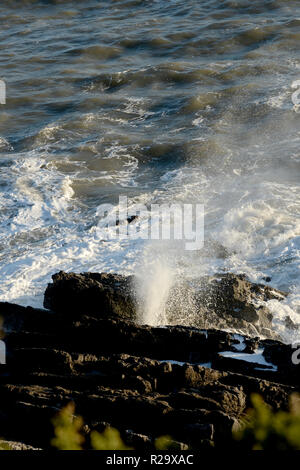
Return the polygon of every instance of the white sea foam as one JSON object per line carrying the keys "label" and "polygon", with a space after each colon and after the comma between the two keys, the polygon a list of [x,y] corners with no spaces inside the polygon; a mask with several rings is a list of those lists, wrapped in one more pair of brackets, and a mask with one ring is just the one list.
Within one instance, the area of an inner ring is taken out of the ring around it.
{"label": "white sea foam", "polygon": [[[274,329],[288,342],[297,340],[298,330],[291,331],[286,325],[285,320],[288,315],[295,324],[300,322],[299,304],[299,218],[293,214],[298,203],[297,186],[266,182],[255,177],[243,176],[243,172],[229,177],[215,174],[213,183],[210,175],[200,169],[187,166],[166,172],[161,179],[164,189],[150,193],[146,192],[131,200],[131,204],[135,203],[193,201],[205,204],[207,234],[221,243],[228,249],[229,255],[224,259],[211,257],[199,258],[196,253],[191,256],[167,243],[147,246],[142,240],[110,240],[103,242],[97,229],[98,223],[96,211],[87,211],[75,197],[73,177],[57,171],[53,165],[45,164],[48,154],[32,151],[25,154],[13,154],[10,167],[5,167],[5,180],[9,191],[4,190],[0,192],[1,204],[0,219],[2,231],[1,239],[0,299],[41,306],[43,292],[53,273],[61,269],[69,271],[100,271],[134,273],[138,275],[137,295],[140,307],[140,322],[161,325],[165,322],[166,303],[175,278],[190,278],[222,271],[246,272],[252,280],[261,282],[264,276],[272,277],[272,286],[289,290],[289,296],[282,302],[270,301],[268,305],[274,316]],[[139,166],[134,158],[129,165],[129,173],[124,169],[117,174],[126,186]],[[119,158],[120,148],[113,147],[109,158]]]}
{"label": "white sea foam", "polygon": [[277,366],[271,363],[267,362],[263,355],[264,350],[261,348],[255,351],[255,352],[250,354],[246,353],[228,351],[220,352],[219,355],[226,358],[236,359],[246,361],[246,362],[258,364],[262,366],[259,370],[268,370],[277,371]]}
{"label": "white sea foam", "polygon": [[[188,116],[174,113],[174,127],[164,129],[164,119],[156,137],[148,135],[156,144],[178,142],[183,154],[179,162],[157,157],[152,159],[140,149],[148,137],[145,133],[145,121],[152,116],[164,118],[164,103],[155,103],[149,98],[118,94],[98,98],[115,100],[113,110],[104,109],[83,113],[73,121],[64,117],[41,128],[28,143],[28,151],[16,153],[7,139],[0,138],[0,299],[41,306],[44,289],[54,273],[61,269],[68,271],[103,271],[137,274],[137,296],[141,323],[164,325],[169,293],[178,279],[184,280],[218,272],[242,272],[258,283],[269,275],[273,286],[288,292],[288,297],[281,302],[270,300],[268,306],[273,314],[273,327],[286,342],[299,341],[299,331],[286,321],[289,317],[295,325],[300,323],[299,269],[300,257],[299,123],[290,99],[292,88],[276,81],[276,89],[261,99],[247,100],[246,105],[253,106],[248,115],[246,107],[240,109],[241,124],[229,106],[217,103],[218,113],[211,107]],[[116,199],[120,193],[129,194],[129,204],[174,203],[204,203],[206,236],[226,248],[227,254],[223,258],[213,252],[202,255],[175,248],[172,243],[150,243],[139,240],[102,240],[98,225],[97,206],[105,200]],[[192,307],[179,291],[173,302],[187,305],[185,316]],[[222,62],[210,65],[216,72],[225,70],[234,64]],[[179,136],[190,127],[194,133],[182,143]],[[265,119],[265,108],[282,120]],[[250,116],[263,102],[257,122]],[[114,126],[124,129],[120,140]],[[127,136],[128,128],[133,133]]]}

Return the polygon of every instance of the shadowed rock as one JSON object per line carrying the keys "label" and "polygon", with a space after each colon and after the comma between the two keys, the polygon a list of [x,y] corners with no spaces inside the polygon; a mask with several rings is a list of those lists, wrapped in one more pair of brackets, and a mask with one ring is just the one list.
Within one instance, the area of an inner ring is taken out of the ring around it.
{"label": "shadowed rock", "polygon": [[[87,436],[93,430],[101,431],[108,425],[118,428],[125,442],[141,450],[153,450],[155,439],[161,435],[171,435],[174,440],[174,449],[205,449],[213,445],[220,449],[232,447],[231,432],[238,427],[250,402],[251,393],[260,393],[268,404],[275,409],[287,408],[290,394],[300,390],[299,366],[292,363],[293,347],[271,339],[265,340],[211,328],[207,329],[178,325],[159,327],[139,325],[134,322],[134,304],[130,293],[132,278],[114,275],[96,274],[68,274],[61,272],[54,277],[45,294],[45,305],[53,310],[36,309],[0,302],[1,332],[7,346],[7,365],[0,365],[0,434],[5,440],[16,442],[16,446],[23,449],[36,448],[49,449],[53,431],[51,420],[60,408],[71,402],[75,403],[77,413],[83,417]],[[212,309],[219,318],[229,316],[233,305],[241,310],[237,320],[250,324],[263,320],[252,307],[253,299],[281,298],[283,294],[273,289],[250,283],[244,276],[227,275],[203,280],[206,290],[198,289],[199,299],[206,295],[208,309]]]}
{"label": "shadowed rock", "polygon": [[44,307],[54,311],[62,313],[64,315],[73,315],[77,313],[99,313],[102,317],[113,316],[131,319],[135,318],[135,308],[131,293],[132,278],[119,275],[102,273],[81,273],[83,274],[67,273],[62,271],[52,276],[53,284],[49,284],[46,290],[44,300]]}

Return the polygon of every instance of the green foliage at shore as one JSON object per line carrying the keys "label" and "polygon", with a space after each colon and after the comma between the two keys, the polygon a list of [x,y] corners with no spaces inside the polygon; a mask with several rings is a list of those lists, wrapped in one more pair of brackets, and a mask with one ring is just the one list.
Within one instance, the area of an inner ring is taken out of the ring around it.
{"label": "green foliage at shore", "polygon": [[60,450],[81,450],[85,440],[81,432],[83,426],[83,422],[82,418],[74,416],[75,408],[74,404],[71,403],[61,410],[53,420],[54,430],[55,437],[51,441],[52,446]]}
{"label": "green foliage at shore", "polygon": [[[233,442],[237,443],[239,448],[246,450],[300,450],[300,395],[294,393],[290,398],[290,404],[289,411],[273,411],[263,400],[259,395],[252,395],[251,400],[253,407],[248,412],[244,419],[242,427],[233,433]],[[75,406],[71,403],[64,408],[53,418],[54,434],[51,445],[58,450],[83,450],[89,448],[96,450],[133,450],[124,443],[118,430],[108,426],[102,433],[94,431],[91,432],[88,440],[84,434],[84,424],[82,418],[75,415]],[[175,443],[170,436],[161,436],[155,440],[155,448],[158,450],[172,449]],[[0,450],[11,450],[9,443],[0,440]]]}
{"label": "green foliage at shore", "polygon": [[12,450],[12,448],[9,443],[5,442],[6,441],[1,441],[0,444],[0,451],[5,451],[10,450],[8,451]]}
{"label": "green foliage at shore", "polygon": [[92,432],[90,437],[91,441],[91,447],[95,450],[131,450],[133,449],[125,445],[121,438],[119,431],[113,428],[107,427],[102,434],[95,431]]}
{"label": "green foliage at shore", "polygon": [[[75,416],[75,406],[71,403],[60,411],[53,420],[54,430],[55,437],[51,441],[52,446],[59,450],[83,450],[86,444],[86,439],[83,434],[83,421],[81,417]],[[131,448],[126,446],[122,440],[119,431],[113,428],[109,427],[104,430],[103,434],[96,431],[91,432],[90,437],[90,447],[94,450],[131,450]]]}
{"label": "green foliage at shore", "polygon": [[[54,437],[51,442],[51,445],[58,450],[83,450],[86,448],[90,448],[94,450],[135,450],[131,447],[129,447],[124,443],[118,430],[112,427],[108,427],[101,433],[92,430],[88,442],[83,433],[83,428],[84,424],[82,418],[75,415],[75,407],[73,403],[70,403],[58,413],[52,421],[54,428]],[[158,450],[174,449],[174,442],[170,436],[161,436],[156,439],[155,444],[155,448]]]}
{"label": "green foliage at shore", "polygon": [[290,400],[290,407],[289,411],[280,411],[274,412],[263,400],[259,395],[253,395],[251,398],[253,409],[249,410],[248,415],[245,421],[244,425],[240,431],[234,433],[234,437],[244,449],[261,450],[300,450],[300,395],[292,394]]}

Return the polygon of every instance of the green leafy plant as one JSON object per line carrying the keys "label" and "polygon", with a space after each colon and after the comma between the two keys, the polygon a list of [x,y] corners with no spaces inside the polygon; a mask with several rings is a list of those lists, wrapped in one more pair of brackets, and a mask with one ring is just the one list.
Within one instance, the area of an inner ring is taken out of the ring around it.
{"label": "green leafy plant", "polygon": [[167,436],[161,436],[155,439],[155,448],[158,450],[167,450],[172,448],[173,446],[174,448],[174,442],[172,438],[170,436],[166,435]]}
{"label": "green leafy plant", "polygon": [[51,441],[52,446],[60,450],[81,450],[85,440],[81,432],[83,424],[83,420],[79,417],[75,417],[75,407],[73,403],[70,403],[64,408],[59,412],[53,420],[54,430],[55,437]]}
{"label": "green leafy plant", "polygon": [[[75,407],[73,403],[70,403],[59,412],[52,421],[54,428],[54,437],[51,442],[51,445],[58,450],[82,450],[87,447],[96,450],[133,450],[133,448],[128,446],[124,443],[118,430],[112,427],[107,427],[101,434],[97,431],[92,431],[90,434],[90,442],[87,443],[83,433],[83,421],[81,417],[75,416]],[[170,436],[160,436],[155,441],[155,449],[160,450],[173,449],[175,444]]]}
{"label": "green leafy plant", "polygon": [[241,429],[233,434],[234,438],[239,441],[241,446],[253,450],[300,450],[300,396],[296,394],[291,395],[290,400],[290,407],[289,411],[280,411],[274,412],[263,400],[260,396],[255,394],[251,398],[253,409],[249,410],[248,414]]}
{"label": "green leafy plant", "polygon": [[12,450],[11,446],[9,445],[10,444],[4,441],[0,441],[0,452],[1,450],[3,451]]}
{"label": "green leafy plant", "polygon": [[90,436],[91,440],[91,445],[94,450],[132,450],[132,448],[125,445],[121,438],[119,431],[113,428],[109,427],[104,430],[103,434],[96,431],[93,431]]}
{"label": "green leafy plant", "polygon": [[[82,433],[83,425],[83,421],[81,417],[75,416],[75,407],[73,402],[62,409],[53,420],[54,430],[55,437],[51,441],[52,446],[59,450],[83,450],[86,439]],[[126,446],[122,440],[119,431],[111,427],[107,427],[102,434],[96,431],[91,432],[90,438],[92,450],[131,450],[131,448]]]}

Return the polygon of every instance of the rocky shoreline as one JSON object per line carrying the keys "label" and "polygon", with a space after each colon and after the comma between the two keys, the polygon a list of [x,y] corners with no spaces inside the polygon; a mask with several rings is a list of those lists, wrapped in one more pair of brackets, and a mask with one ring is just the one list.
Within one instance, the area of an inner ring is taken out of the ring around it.
{"label": "rocky shoreline", "polygon": [[45,291],[44,310],[0,302],[0,316],[2,320],[2,337],[6,344],[7,362],[0,366],[0,438],[11,442],[18,449],[49,449],[53,431],[51,420],[62,407],[71,402],[75,403],[77,413],[84,418],[86,435],[95,429],[99,431],[110,425],[119,429],[126,444],[140,450],[152,450],[156,436],[171,435],[179,449],[200,449],[233,446],[232,430],[239,427],[242,418],[250,404],[251,393],[259,393],[273,409],[286,409],[291,392],[300,391],[300,365],[293,364],[292,356],[295,351],[291,345],[284,344],[272,330],[272,316],[264,302],[271,299],[282,300],[286,294],[268,286],[250,283],[243,275],[225,274],[200,279],[193,295],[197,306],[197,318],[193,318],[193,326],[175,324],[181,313],[176,313],[170,326],[154,327],[137,324],[134,298],[132,294],[133,278],[110,274],[88,273],[78,274],[59,272]]}

